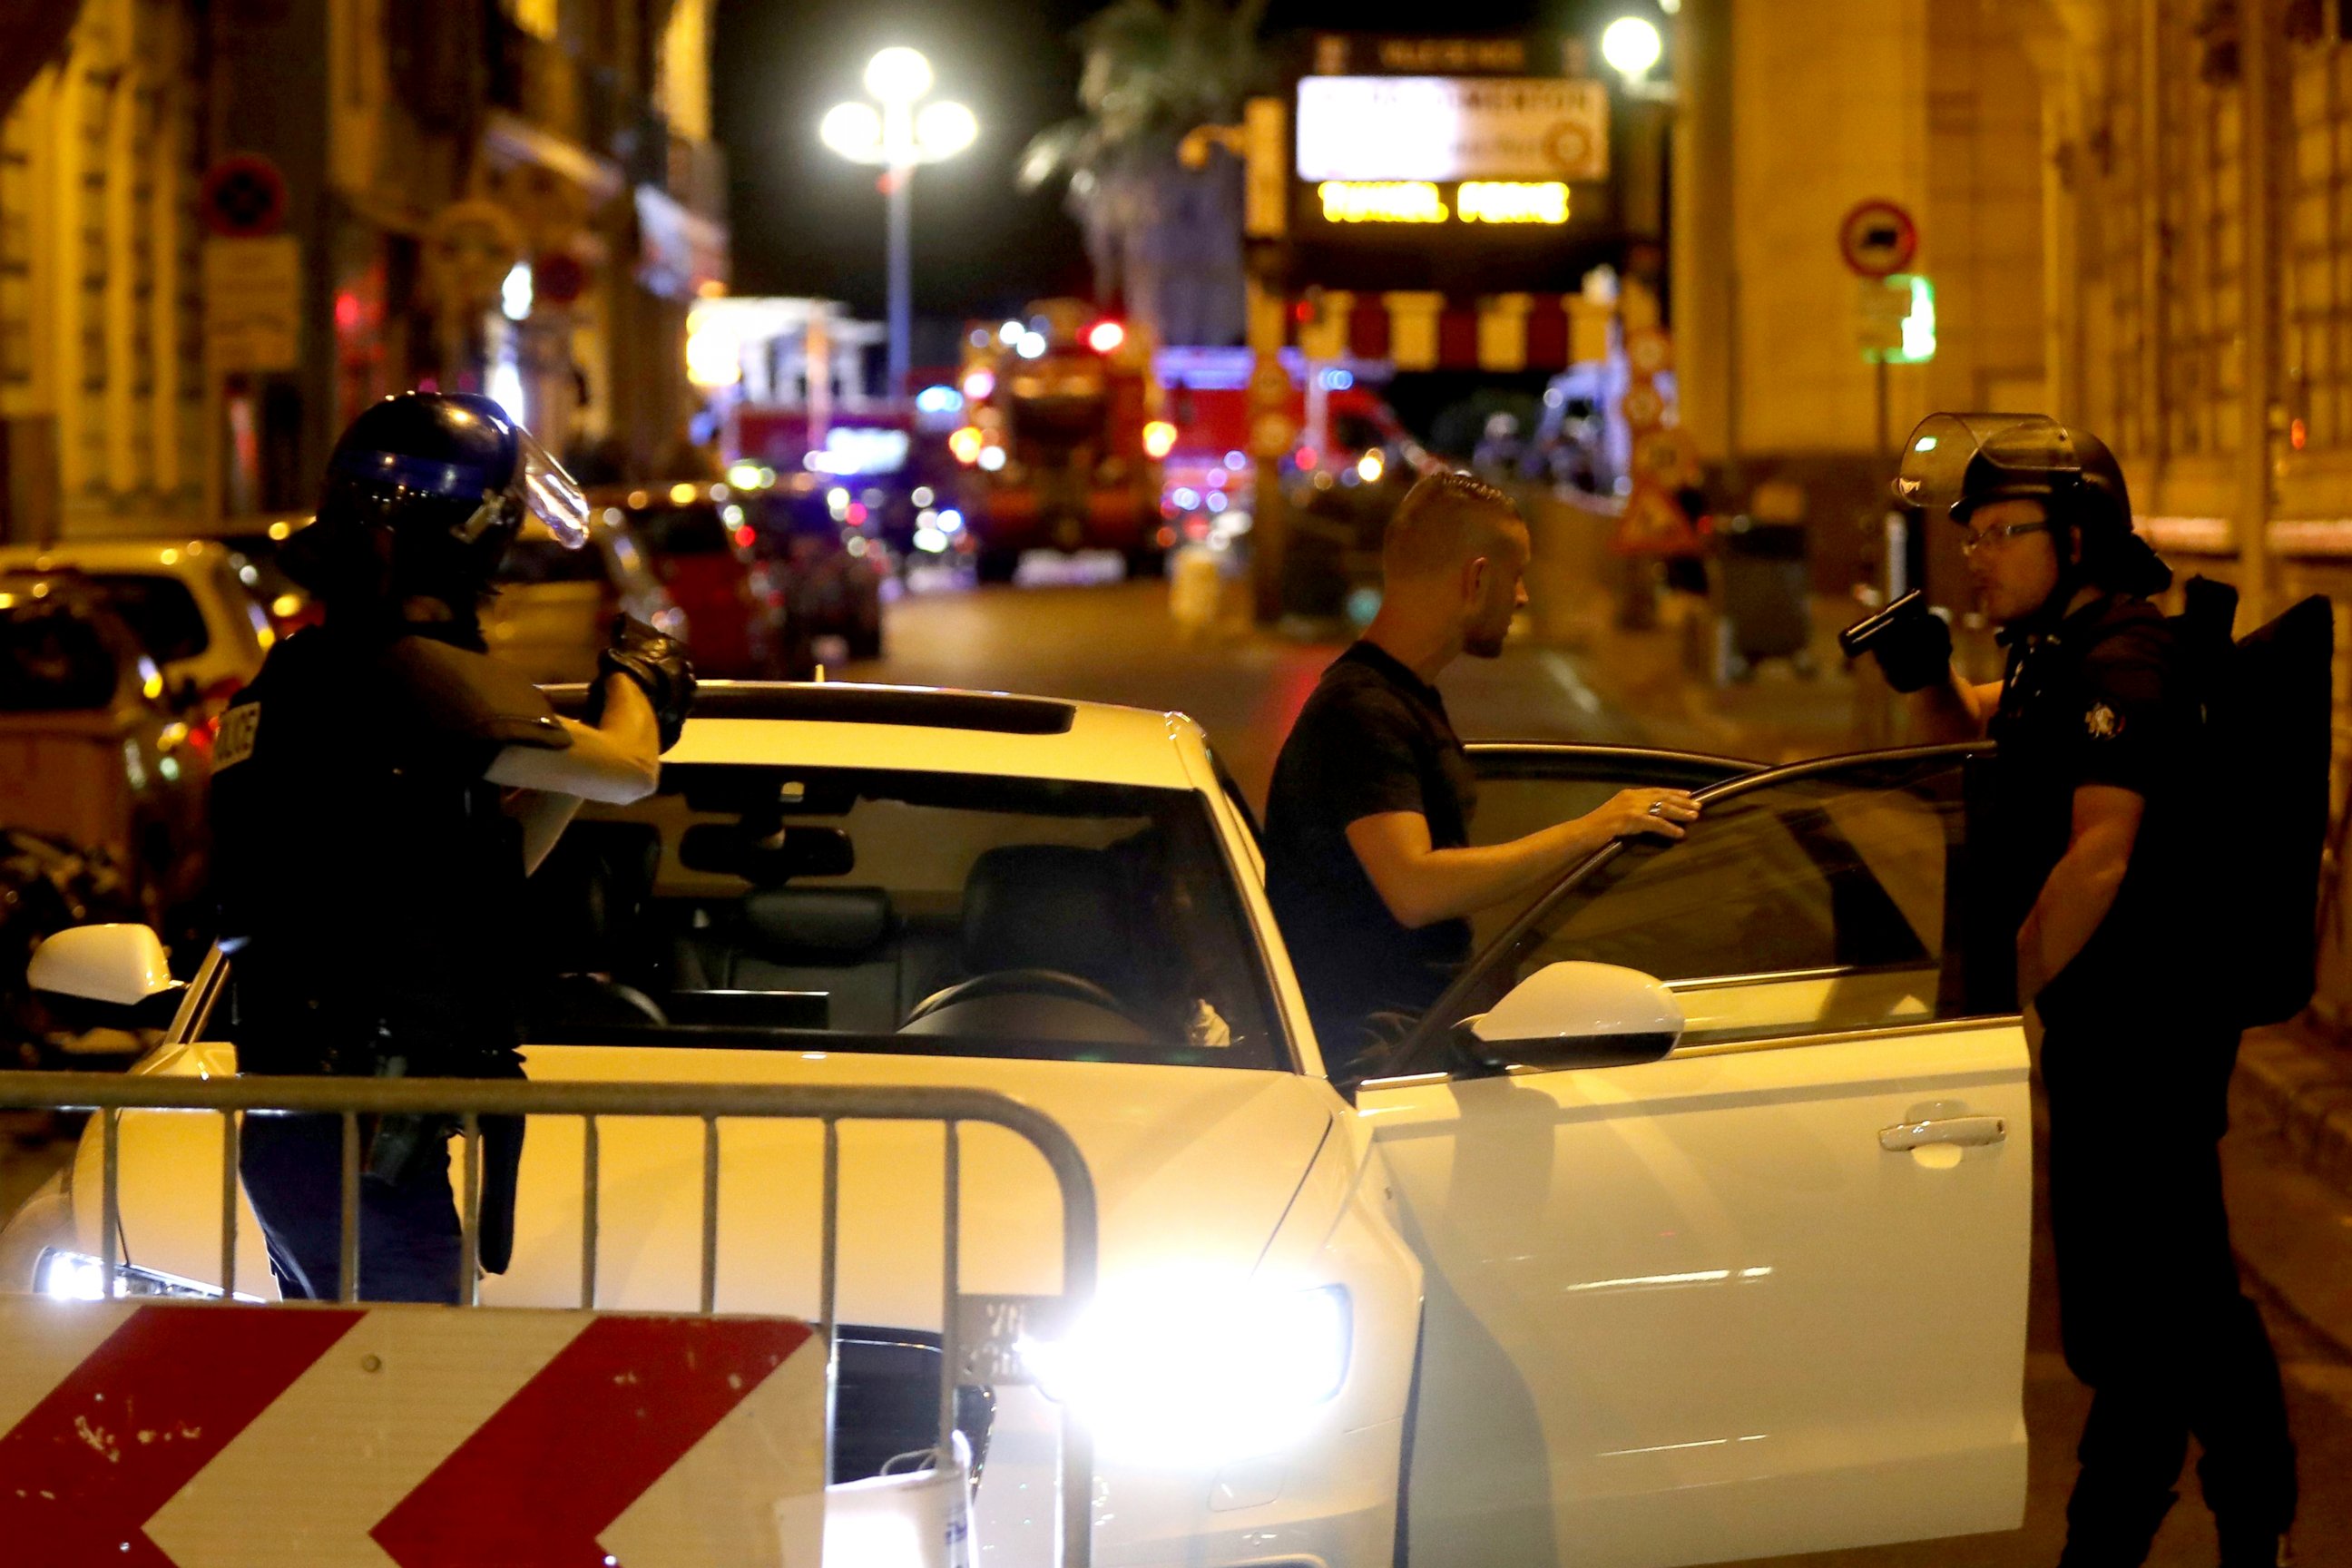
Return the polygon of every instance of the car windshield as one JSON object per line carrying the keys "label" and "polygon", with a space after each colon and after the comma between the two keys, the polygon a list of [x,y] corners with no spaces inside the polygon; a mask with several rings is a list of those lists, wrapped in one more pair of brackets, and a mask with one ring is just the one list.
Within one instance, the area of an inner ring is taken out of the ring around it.
{"label": "car windshield", "polygon": [[629,526],[646,548],[657,556],[726,553],[730,546],[729,527],[717,503],[702,502],[682,507],[661,507],[630,510]]}
{"label": "car windshield", "polygon": [[152,658],[169,663],[197,658],[206,650],[210,640],[202,612],[188,587],[175,577],[155,573],[91,574],[87,578],[130,626]]}
{"label": "car windshield", "polygon": [[1203,802],[1196,792],[956,773],[740,765],[669,765],[658,794],[628,808],[589,807],[531,881],[543,955],[527,1012],[530,1038],[547,1043],[727,1046],[1287,1068],[1263,967]]}

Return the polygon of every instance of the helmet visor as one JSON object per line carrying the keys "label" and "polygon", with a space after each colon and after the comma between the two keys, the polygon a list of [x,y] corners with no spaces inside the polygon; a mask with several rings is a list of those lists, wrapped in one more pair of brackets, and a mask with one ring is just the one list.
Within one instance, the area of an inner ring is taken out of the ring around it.
{"label": "helmet visor", "polygon": [[1975,507],[2000,499],[2046,497],[2081,479],[2082,460],[2065,426],[2044,416],[1990,413],[1937,414],[1924,418],[1908,437],[1893,490],[1898,503],[1961,521]]}
{"label": "helmet visor", "polygon": [[548,528],[556,540],[566,548],[578,549],[588,542],[588,502],[580,486],[529,430],[518,424],[514,426],[520,447],[518,457],[520,490],[527,510]]}

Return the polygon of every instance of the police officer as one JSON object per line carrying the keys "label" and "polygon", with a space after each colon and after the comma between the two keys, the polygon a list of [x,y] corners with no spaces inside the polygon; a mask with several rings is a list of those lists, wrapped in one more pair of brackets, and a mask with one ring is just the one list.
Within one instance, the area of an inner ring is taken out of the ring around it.
{"label": "police officer", "polygon": [[2008,654],[2001,682],[1971,687],[1951,668],[1949,630],[1933,615],[1899,617],[1874,647],[1889,680],[1942,739],[1990,733],[1998,742],[1989,828],[2002,931],[2015,932],[2017,994],[2042,1025],[2041,1064],[2051,1119],[2048,1183],[2064,1352],[2071,1371],[2095,1392],[2069,1509],[2065,1568],[2140,1564],[2169,1505],[2192,1433],[2202,1449],[2199,1479],[2220,1531],[2224,1568],[2273,1568],[2295,1508],[2296,1480],[2278,1368],[2260,1316],[2241,1290],[2227,1231],[2217,1152],[2240,1027],[2200,961],[2204,864],[2221,849],[2203,793],[2198,700],[2177,634],[2147,596],[2168,586],[2171,573],[2135,532],[2121,469],[2097,437],[2038,416],[1933,416],[1912,434],[1896,495],[1961,527],[1971,582]]}
{"label": "police officer", "polygon": [[[585,500],[529,432],[486,397],[404,393],[359,415],[336,446],[316,521],[285,547],[284,565],[322,601],[325,621],[282,642],[225,714],[215,744],[213,807],[223,949],[233,955],[232,1029],[245,1072],[520,1078],[517,969],[525,879],[585,798],[621,804],[649,795],[694,695],[682,647],[649,627],[623,621],[604,658],[590,724],[559,719],[528,679],[488,657],[478,614],[501,557],[529,515],[572,549],[587,542]],[[460,1245],[443,1121],[387,1117],[371,1127],[360,1201],[359,1288],[369,1300],[456,1302]],[[253,1116],[245,1121],[240,1168],[284,1296],[316,1300],[336,1295],[341,1251],[341,1118]],[[486,1119],[482,1263],[500,1270],[510,1245],[512,1181],[521,1145],[520,1119]]]}

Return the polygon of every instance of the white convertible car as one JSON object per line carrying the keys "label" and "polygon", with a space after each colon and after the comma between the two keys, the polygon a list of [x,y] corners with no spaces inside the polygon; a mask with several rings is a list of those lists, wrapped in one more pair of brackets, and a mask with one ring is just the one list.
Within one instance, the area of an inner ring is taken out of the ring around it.
{"label": "white convertible car", "polygon": [[[1102,1198],[1102,1289],[1089,1316],[1027,1350],[1039,1383],[963,1392],[961,1424],[980,1465],[973,1524],[984,1563],[1047,1560],[1058,1401],[1080,1412],[1097,1438],[1095,1558],[1104,1565],[1652,1568],[2016,1527],[2026,1486],[2022,1387],[2031,1190],[2027,1047],[2015,1016],[1978,1005],[1963,751],[1886,752],[1781,768],[1599,746],[1479,746],[1482,836],[1503,838],[1640,782],[1702,788],[1709,809],[1685,843],[1605,849],[1524,908],[1481,923],[1481,955],[1446,999],[1360,1085],[1328,1079],[1265,898],[1254,824],[1195,724],[1180,716],[1026,698],[818,685],[711,689],[647,801],[585,814],[541,875],[529,1066],[533,1079],[980,1086],[1049,1112],[1081,1145]],[[843,1131],[843,1310],[836,1479],[929,1444],[938,1372],[941,1141],[935,1127],[848,1124]],[[604,1131],[598,1306],[691,1310],[699,1292],[700,1127],[652,1121]],[[719,1310],[814,1313],[818,1137],[813,1127],[735,1122],[724,1136]],[[132,1289],[217,1294],[217,1118],[128,1113],[120,1190]],[[1044,1162],[1009,1133],[974,1126],[962,1138],[963,1289],[1053,1289],[1061,1220]],[[552,1121],[530,1133],[513,1267],[484,1286],[488,1304],[576,1305],[583,1229],[579,1126]],[[100,1226],[92,1137],[72,1181],[51,1184],[0,1235],[0,1272],[17,1288],[82,1291]],[[223,1074],[230,973],[216,955],[146,1073]],[[238,1290],[269,1288],[249,1213]]]}

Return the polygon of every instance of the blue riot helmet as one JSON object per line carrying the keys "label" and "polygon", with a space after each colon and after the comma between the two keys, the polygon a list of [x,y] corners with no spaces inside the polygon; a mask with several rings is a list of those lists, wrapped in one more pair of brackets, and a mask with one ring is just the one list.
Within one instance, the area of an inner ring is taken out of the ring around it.
{"label": "blue riot helmet", "polygon": [[384,398],[356,416],[334,447],[315,522],[290,540],[281,558],[289,574],[324,598],[433,596],[468,611],[488,587],[500,561],[528,516],[538,518],[564,546],[576,549],[587,542],[587,505],[579,487],[530,431],[488,397],[462,394],[403,393]]}

